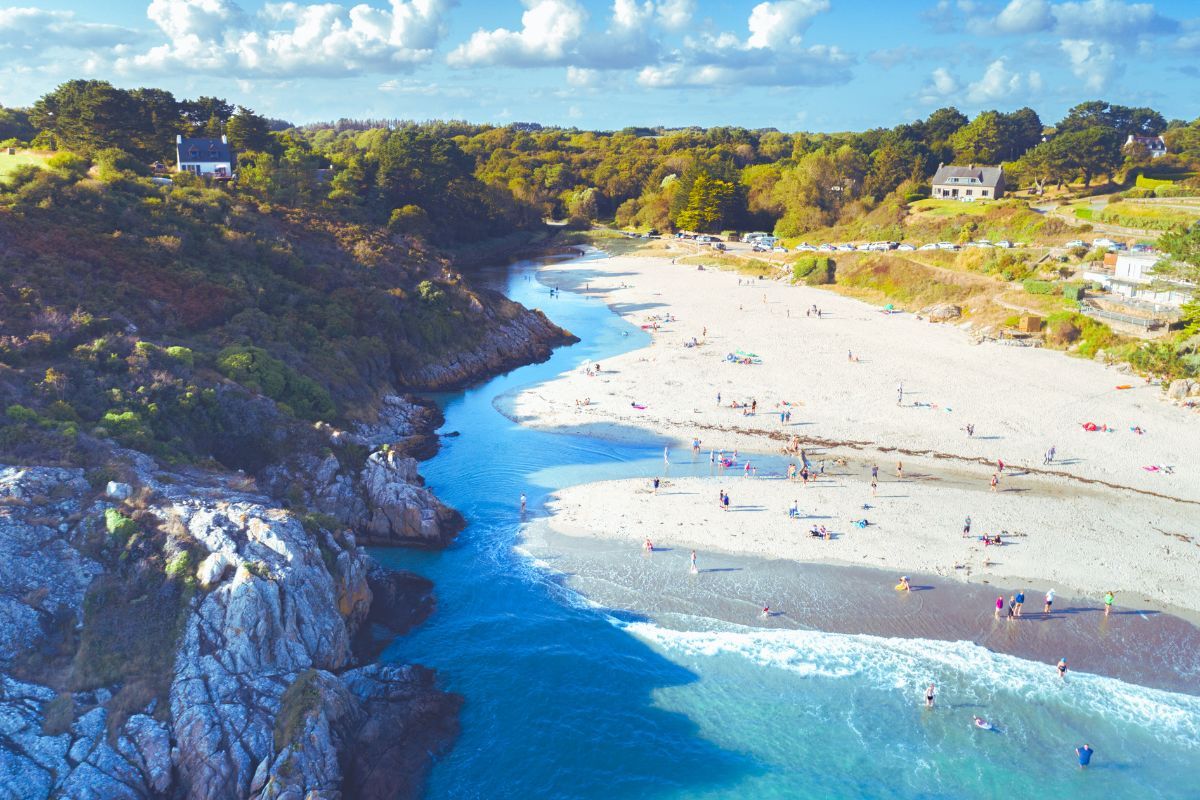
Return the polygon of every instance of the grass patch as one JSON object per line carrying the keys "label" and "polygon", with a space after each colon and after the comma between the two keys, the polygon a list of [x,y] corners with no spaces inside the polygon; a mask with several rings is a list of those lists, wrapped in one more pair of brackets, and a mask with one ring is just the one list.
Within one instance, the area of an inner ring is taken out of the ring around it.
{"label": "grass patch", "polygon": [[1137,228],[1160,230],[1168,230],[1179,227],[1185,227],[1200,220],[1200,206],[1194,210],[1182,208],[1177,204],[1167,205],[1121,201],[1115,203],[1111,203],[1102,210],[1099,215],[1100,220],[1107,223]]}
{"label": "grass patch", "polygon": [[995,201],[981,201],[967,202],[950,199],[935,199],[931,198],[912,203],[909,207],[911,214],[938,217],[954,217],[967,215],[974,216],[984,216],[993,206]]}
{"label": "grass patch", "polygon": [[309,717],[318,709],[321,697],[316,670],[308,669],[298,675],[282,696],[280,709],[276,717],[273,736],[276,753],[280,752],[295,740]]}
{"label": "grass patch", "polygon": [[7,148],[1,148],[0,153],[0,181],[5,180],[11,172],[21,166],[28,165],[40,168],[46,168],[46,162],[53,153],[44,153],[28,150],[18,150],[15,155],[9,155]]}
{"label": "grass patch", "polygon": [[1083,220],[1092,221],[1094,218],[1094,210],[1090,207],[1079,206],[1074,208],[1074,216]]}

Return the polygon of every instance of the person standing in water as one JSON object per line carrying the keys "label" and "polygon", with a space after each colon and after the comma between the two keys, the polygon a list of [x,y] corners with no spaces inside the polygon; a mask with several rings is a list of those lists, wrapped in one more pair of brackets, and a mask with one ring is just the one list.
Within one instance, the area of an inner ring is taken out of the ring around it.
{"label": "person standing in water", "polygon": [[1115,597],[1114,593],[1110,590],[1105,594],[1104,599],[1105,608],[1104,615],[1107,618],[1111,613]]}
{"label": "person standing in water", "polygon": [[1057,665],[1057,669],[1060,680],[1065,680],[1065,675],[1068,669],[1066,657],[1060,659]]}
{"label": "person standing in water", "polygon": [[527,502],[527,498],[525,493],[521,493],[520,498],[520,511],[523,512],[526,510]]}
{"label": "person standing in water", "polygon": [[690,574],[698,574],[697,559],[696,551],[692,550],[690,554]]}
{"label": "person standing in water", "polygon": [[1019,618],[1022,614],[1022,610],[1025,597],[1023,589],[1017,592],[1015,599],[1015,616]]}
{"label": "person standing in water", "polygon": [[1000,619],[1001,612],[1004,607],[1004,600],[1003,596],[998,596],[995,603],[995,609],[994,616],[996,620]]}
{"label": "person standing in water", "polygon": [[1043,613],[1047,615],[1051,614],[1051,609],[1055,595],[1055,589],[1051,588],[1046,594],[1044,598],[1044,606]]}
{"label": "person standing in water", "polygon": [[935,696],[936,692],[935,688],[935,684],[931,682],[928,687],[925,694],[925,702],[927,708],[933,708],[935,703]]}
{"label": "person standing in water", "polygon": [[1086,768],[1089,764],[1094,751],[1089,744],[1085,743],[1080,748],[1076,748],[1076,753],[1080,768],[1082,769]]}

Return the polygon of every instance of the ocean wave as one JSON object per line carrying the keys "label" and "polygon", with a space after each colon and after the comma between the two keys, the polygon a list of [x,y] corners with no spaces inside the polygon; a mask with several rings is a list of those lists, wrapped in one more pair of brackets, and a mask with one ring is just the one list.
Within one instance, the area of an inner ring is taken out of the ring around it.
{"label": "ocean wave", "polygon": [[761,630],[729,625],[713,630],[677,630],[642,621],[628,622],[610,616],[610,622],[666,653],[699,658],[735,656],[764,667],[784,670],[808,678],[844,679],[858,677],[880,686],[918,695],[930,680],[985,700],[1000,697],[1101,716],[1121,726],[1136,726],[1154,737],[1188,749],[1200,749],[1200,697],[1139,686],[1111,678],[1078,672],[1070,673],[1065,683],[1057,679],[1053,666],[994,652],[970,642],[841,634],[807,630]]}

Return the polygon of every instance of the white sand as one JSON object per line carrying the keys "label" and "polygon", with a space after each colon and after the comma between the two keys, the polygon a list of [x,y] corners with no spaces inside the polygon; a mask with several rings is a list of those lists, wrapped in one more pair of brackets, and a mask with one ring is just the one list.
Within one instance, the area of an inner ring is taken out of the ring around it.
{"label": "white sand", "polygon": [[[734,273],[671,265],[668,259],[625,257],[546,266],[543,280],[567,289],[584,285],[635,324],[668,312],[679,319],[655,332],[652,346],[603,362],[603,374],[590,378],[581,369],[498,403],[512,418],[537,427],[648,441],[688,442],[696,435],[708,447],[779,452],[781,433],[832,444],[820,454],[850,458],[849,474],[819,489],[780,481],[725,479],[736,505],[763,507],[724,515],[716,509],[717,480],[688,479],[675,488],[686,493],[644,497],[624,482],[577,487],[561,493],[556,528],[633,538],[666,534],[675,542],[782,557],[838,561],[960,575],[983,576],[1035,579],[1092,594],[1111,588],[1187,609],[1200,609],[1200,416],[1160,400],[1160,389],[1098,364],[1043,350],[972,344],[964,330],[892,314],[826,291],[766,281],[740,286]],[[965,515],[973,516],[976,529],[1022,531],[1018,544],[987,552],[997,562],[987,567],[958,535]],[[1060,476],[1005,477],[999,494],[987,490],[995,459],[1041,471],[1042,455],[1055,444]],[[846,536],[831,543],[808,539],[805,525],[787,522],[786,508],[796,496],[803,510]],[[880,464],[880,496],[872,501],[862,462]],[[725,364],[725,354],[740,349],[760,355],[762,365]],[[920,480],[891,486],[897,456]],[[727,406],[731,400],[758,400],[758,415],[747,417]],[[791,425],[782,426],[775,408],[780,401],[794,402]],[[859,532],[845,523],[864,515],[880,524]],[[1084,432],[1085,420],[1107,425],[1116,432]],[[804,314],[813,303],[824,311],[822,320]],[[682,341],[703,337],[704,346],[687,349]],[[1148,465],[1170,466],[1173,474],[1143,470]],[[903,406],[896,403],[900,382],[906,392]],[[961,428],[975,424],[974,439]]]}

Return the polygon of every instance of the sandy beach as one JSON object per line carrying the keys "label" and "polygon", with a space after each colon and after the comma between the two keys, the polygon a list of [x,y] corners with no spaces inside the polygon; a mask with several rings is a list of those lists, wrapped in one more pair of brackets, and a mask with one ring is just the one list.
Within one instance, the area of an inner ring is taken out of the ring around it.
{"label": "sandy beach", "polygon": [[[1200,470],[1200,417],[1161,400],[1159,388],[1100,365],[1051,351],[974,343],[964,330],[878,309],[829,292],[670,263],[670,259],[623,257],[550,264],[541,273],[543,283],[596,296],[636,326],[659,324],[650,346],[604,362],[598,375],[580,368],[496,402],[507,415],[529,426],[668,445],[672,460],[710,460],[710,450],[739,451],[736,466],[707,478],[670,479],[654,496],[648,479],[589,484],[560,491],[550,504],[552,526],[563,533],[612,537],[754,555],[919,571],[970,581],[1029,581],[1036,594],[1052,586],[1089,598],[1113,589],[1118,595],[1194,612],[1200,611]],[[794,436],[815,471],[824,460],[826,474],[808,486],[777,474],[746,477],[742,467],[758,453],[779,453]],[[983,547],[976,536],[1009,531],[1002,547]],[[808,536],[814,523],[834,532],[831,541]],[[726,355],[752,353],[753,364],[729,363]],[[720,488],[732,496],[728,513],[716,504]],[[1005,462],[996,491],[989,486],[999,459]],[[870,491],[870,465],[879,467],[878,490]],[[972,517],[972,538],[960,535],[966,516]],[[730,405],[758,401],[755,414]],[[801,519],[788,518],[793,500],[799,504]],[[1044,454],[1053,445],[1056,460],[1044,466]],[[702,440],[699,455],[690,450],[693,437]],[[1109,430],[1085,431],[1087,421]]]}

